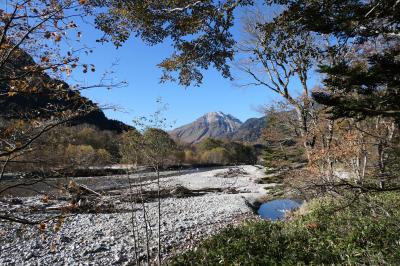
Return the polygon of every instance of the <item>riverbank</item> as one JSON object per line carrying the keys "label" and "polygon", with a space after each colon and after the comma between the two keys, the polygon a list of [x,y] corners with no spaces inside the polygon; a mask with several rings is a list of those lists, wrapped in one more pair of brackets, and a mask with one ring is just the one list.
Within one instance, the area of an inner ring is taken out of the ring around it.
{"label": "riverbank", "polygon": [[235,228],[229,228],[204,241],[199,247],[176,257],[170,261],[168,265],[215,265],[219,264],[228,265],[386,265],[397,265],[400,260],[400,240],[398,235],[400,220],[400,192],[383,192],[379,193],[362,194],[349,205],[349,199],[328,197],[314,199],[307,203],[285,221],[270,222],[261,220],[248,222]]}
{"label": "riverbank", "polygon": [[[125,265],[134,262],[136,254],[140,260],[145,260],[146,248],[146,238],[142,207],[141,203],[127,202],[125,197],[130,190],[126,187],[119,187],[117,196],[103,196],[104,201],[111,200],[113,204],[113,211],[109,213],[80,213],[66,218],[58,232],[53,231],[55,224],[49,223],[45,229],[41,231],[36,228],[15,226],[10,226],[4,223],[0,224],[0,264],[33,265],[41,264],[46,265],[86,265],[95,263],[97,265]],[[221,169],[196,171],[186,174],[166,176],[161,179],[161,188],[166,191],[172,191],[177,188],[184,188],[189,191],[203,191],[189,196],[181,195],[167,197],[162,199],[162,218],[161,237],[163,258],[165,259],[190,249],[197,245],[200,240],[211,236],[230,225],[234,225],[246,219],[255,217],[248,203],[260,197],[265,194],[265,187],[274,185],[259,184],[259,180],[264,176],[264,168],[255,166],[241,166],[232,171],[230,167]],[[157,202],[149,200],[146,204],[146,217],[151,228],[148,232],[150,251],[155,257],[158,234],[157,229]],[[27,197],[14,207],[16,212],[20,208],[28,208],[32,205],[45,205],[50,207],[61,203],[50,200],[45,203],[41,202],[39,197]],[[155,187],[154,180],[147,180],[141,183],[143,190],[154,191]],[[135,217],[137,240],[135,244],[132,228],[132,217]],[[112,184],[112,179],[107,181]]]}

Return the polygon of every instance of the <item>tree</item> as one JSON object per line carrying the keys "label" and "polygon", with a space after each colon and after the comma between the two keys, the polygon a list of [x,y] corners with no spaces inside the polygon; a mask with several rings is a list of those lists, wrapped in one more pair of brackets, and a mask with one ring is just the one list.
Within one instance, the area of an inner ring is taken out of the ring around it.
{"label": "tree", "polygon": [[143,163],[143,157],[139,148],[141,141],[142,136],[141,136],[140,132],[134,129],[128,131],[123,133],[121,137],[121,144],[119,149],[121,154],[123,164],[124,163],[131,163],[137,165],[139,165]]}
{"label": "tree", "polygon": [[393,117],[399,124],[400,118],[400,99],[399,94],[400,82],[399,84],[400,77],[398,71],[400,67],[400,61],[397,59],[400,54],[400,46],[386,49],[381,53],[375,50],[373,55],[364,55],[364,59],[358,55],[358,59],[342,59],[341,62],[333,66],[321,66],[320,71],[328,76],[324,80],[324,84],[330,90],[316,92],[312,95],[320,103],[331,107],[330,111],[335,118],[344,117],[353,117],[358,119],[362,119],[372,116]]}
{"label": "tree", "polygon": [[[6,120],[4,126],[16,123],[24,124],[24,131],[21,127],[11,128],[2,127],[0,134],[0,156],[5,162],[3,170],[8,162],[14,160],[26,152],[31,151],[33,143],[52,129],[74,117],[86,111],[86,102],[76,102],[73,110],[59,104],[61,99],[80,97],[77,93],[73,93],[66,84],[54,78],[70,74],[73,69],[78,67],[79,61],[75,49],[63,54],[58,50],[67,38],[66,32],[77,30],[73,18],[82,13],[82,10],[74,12],[80,6],[78,2],[64,1],[8,1],[0,12],[0,106],[2,117]],[[15,102],[29,102],[29,96],[38,97],[47,91],[54,102],[43,104],[31,110],[22,104],[22,108],[15,107]]]}
{"label": "tree", "polygon": [[174,161],[173,157],[177,148],[175,143],[169,135],[168,133],[160,129],[152,128],[148,128],[143,134],[141,142],[138,147],[142,146],[141,152],[143,156],[144,163],[147,163],[153,167],[157,171],[157,175],[159,175],[159,171],[169,162]]}
{"label": "tree", "polygon": [[[249,36],[240,47],[241,52],[244,54],[244,58],[239,61],[239,69],[248,74],[253,81],[245,85],[261,86],[279,95],[296,110],[297,114],[299,132],[303,140],[306,153],[308,154],[315,144],[316,138],[311,129],[315,125],[317,117],[314,111],[313,102],[311,98],[311,92],[308,86],[308,79],[309,73],[316,61],[318,54],[316,44],[313,37],[309,32],[300,30],[296,26],[296,24],[283,20],[278,16],[268,23],[261,14],[257,13],[247,18],[245,25],[245,30]],[[296,79],[300,81],[302,93],[301,97],[296,97],[296,89],[291,89],[291,85]]]}
{"label": "tree", "polygon": [[[74,20],[91,14],[91,10],[83,6],[87,1],[75,0],[42,0],[38,1],[26,0],[12,0],[3,2],[0,11],[0,118],[0,160],[2,164],[0,182],[3,182],[3,177],[9,163],[23,163],[19,160],[26,156],[30,156],[39,149],[38,142],[46,140],[45,136],[54,129],[82,115],[94,110],[98,110],[98,107],[80,95],[80,91],[89,87],[80,85],[70,86],[62,80],[70,76],[73,72],[79,70],[85,73],[94,72],[96,66],[79,62],[80,53],[91,53],[90,49],[79,43],[81,33]],[[53,217],[46,217],[40,220],[18,217],[6,212],[6,208],[1,208],[0,213],[1,220],[30,224],[39,224],[43,221],[49,221]],[[17,185],[28,186],[34,182],[42,182],[46,176],[39,175],[37,179],[27,182],[23,180]],[[114,86],[112,84],[106,84],[101,83],[90,87]],[[46,163],[34,158],[33,163],[45,165]],[[0,193],[4,193],[10,187],[6,186]],[[56,214],[56,218],[62,214]]]}
{"label": "tree", "polygon": [[[161,99],[157,99],[156,101],[158,108],[153,114],[148,117],[140,117],[134,120],[134,122],[140,131],[132,130],[123,136],[124,146],[122,150],[125,156],[130,162],[139,163],[143,165],[149,166],[156,172],[157,188],[158,210],[158,255],[157,253],[158,264],[161,265],[161,191],[160,172],[168,163],[175,162],[178,149],[176,144],[166,131],[161,128],[166,128],[166,120],[162,115],[167,108],[166,104],[163,104]],[[147,230],[147,220],[146,207],[142,195],[142,185],[140,185],[140,192],[142,200],[142,205],[143,215],[146,228],[147,260],[148,265],[150,260],[149,237]],[[130,186],[131,194],[132,192],[132,187]]]}
{"label": "tree", "polygon": [[177,80],[181,85],[188,86],[192,84],[200,84],[203,77],[201,71],[207,69],[212,66],[219,70],[224,77],[230,77],[228,61],[233,59],[235,42],[229,30],[233,25],[234,19],[234,11],[237,7],[246,5],[252,2],[248,0],[229,0],[216,2],[211,0],[202,1],[180,0],[119,1],[105,1],[99,0],[90,4],[104,8],[106,11],[97,16],[96,26],[105,32],[105,36],[99,41],[112,41],[117,47],[126,42],[132,33],[139,37],[147,43],[153,45],[171,39],[175,52],[158,65],[165,71],[162,80],[176,79],[171,73],[178,72]]}
{"label": "tree", "polygon": [[[380,188],[384,187],[384,180],[388,178],[385,166],[389,156],[385,151],[392,150],[395,146],[396,133],[398,129],[400,109],[399,86],[399,47],[400,42],[399,33],[399,6],[397,1],[379,1],[337,0],[335,1],[269,1],[272,3],[285,5],[285,10],[281,16],[286,20],[297,24],[299,28],[326,40],[326,45],[320,52],[324,59],[318,68],[323,77],[323,88],[314,92],[313,97],[316,101],[328,107],[327,110],[331,115],[330,129],[335,128],[333,119],[344,118],[351,118],[347,122],[358,130],[347,129],[345,136],[355,139],[349,143],[355,142],[353,146],[343,144],[342,148],[337,148],[338,143],[327,141],[321,158],[331,158],[329,165],[339,160],[354,158],[351,168],[355,169],[359,180],[364,180],[365,168],[369,168],[367,158],[374,161],[379,172],[374,174],[379,178]],[[341,152],[351,150],[353,154],[347,153],[337,157]],[[375,143],[375,151],[371,150],[370,142]],[[333,140],[332,131],[328,135],[327,140]]]}
{"label": "tree", "polygon": [[213,164],[221,165],[225,165],[229,163],[229,153],[226,148],[220,147],[216,147],[218,148],[213,148],[209,150],[204,151],[201,155],[200,158],[202,162],[202,163]]}
{"label": "tree", "polygon": [[158,253],[158,262],[161,266],[161,200],[160,171],[171,158],[173,156],[176,149],[176,144],[171,138],[168,133],[160,129],[153,128],[149,128],[144,132],[138,147],[141,151],[143,158],[144,162],[151,165],[155,171],[157,176],[158,198]]}
{"label": "tree", "polygon": [[288,162],[298,162],[303,160],[304,148],[301,144],[301,136],[298,127],[298,122],[296,112],[290,109],[288,105],[283,103],[281,103],[276,106],[271,106],[265,110],[265,114],[267,122],[263,132],[263,138],[267,143],[264,155],[265,165],[272,168],[280,168],[284,166],[287,166]]}
{"label": "tree", "polygon": [[214,149],[214,148],[223,147],[224,145],[223,141],[211,138],[208,138],[197,144],[197,149],[201,151],[206,151]]}
{"label": "tree", "polygon": [[293,22],[301,29],[326,38],[328,44],[324,52],[325,56],[333,58],[329,64],[322,64],[319,71],[327,76],[324,81],[327,90],[315,93],[314,97],[318,102],[331,106],[334,117],[356,117],[381,116],[399,118],[399,62],[398,58],[399,52],[399,6],[398,1],[392,0],[385,1],[373,0],[369,1],[353,0],[318,1],[300,1],[274,0],[268,2],[285,5],[285,10],[281,15],[284,20]]}
{"label": "tree", "polygon": [[248,146],[238,142],[230,142],[226,143],[225,148],[228,152],[228,156],[229,160],[230,163],[239,164],[253,164],[257,161],[256,154],[254,150],[251,146]]}

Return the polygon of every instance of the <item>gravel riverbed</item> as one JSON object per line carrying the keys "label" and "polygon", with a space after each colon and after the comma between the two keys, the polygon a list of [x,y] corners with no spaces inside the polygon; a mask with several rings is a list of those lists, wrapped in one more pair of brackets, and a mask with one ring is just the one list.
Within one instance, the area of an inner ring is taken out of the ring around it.
{"label": "gravel riverbed", "polygon": [[[133,264],[136,259],[146,262],[147,241],[149,244],[149,250],[152,256],[151,264],[155,263],[154,259],[157,253],[158,225],[158,205],[156,201],[145,203],[147,226],[144,221],[142,204],[122,201],[115,198],[116,213],[84,213],[67,217],[58,231],[54,230],[55,223],[48,223],[46,228],[41,231],[35,227],[11,225],[7,223],[0,223],[0,265],[126,265]],[[161,188],[170,189],[181,186],[191,190],[199,190],[211,188],[219,190],[215,192],[205,193],[190,197],[173,197],[163,198],[161,204],[162,213],[161,218],[161,240],[162,252],[164,261],[173,255],[196,246],[198,241],[216,233],[223,228],[237,223],[246,218],[254,217],[253,211],[247,206],[246,201],[250,202],[260,197],[266,193],[265,184],[257,184],[257,180],[264,176],[264,169],[256,166],[239,166],[240,172],[232,177],[223,177],[230,168],[206,171],[202,171],[176,176],[170,176],[161,179]],[[23,198],[21,205],[31,202],[40,201],[38,197]],[[154,188],[155,183],[149,181],[142,186],[146,189]]]}

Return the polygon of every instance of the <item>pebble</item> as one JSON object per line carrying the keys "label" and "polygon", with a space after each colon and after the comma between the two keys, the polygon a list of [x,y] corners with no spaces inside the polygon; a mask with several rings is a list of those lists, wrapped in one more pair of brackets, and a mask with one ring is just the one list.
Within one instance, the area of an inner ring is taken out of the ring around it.
{"label": "pebble", "polygon": [[[48,225],[48,230],[40,235],[36,227],[29,228],[20,236],[15,235],[20,226],[9,227],[1,222],[0,229],[6,232],[0,240],[0,265],[116,265],[134,264],[135,252],[135,241],[132,235],[131,213],[127,210],[131,209],[130,203],[118,202],[117,206],[123,211],[111,214],[80,214],[66,218],[61,230],[56,233]],[[261,196],[265,191],[262,184],[257,184],[253,181],[264,176],[264,170],[251,166],[242,166],[248,175],[235,178],[235,189],[248,192],[244,194],[208,193],[201,196],[182,198],[171,197],[162,200],[162,226],[161,237],[163,258],[167,258],[175,252],[180,252],[191,247],[195,247],[198,241],[213,234],[244,217],[252,216],[252,212],[245,204],[242,196],[251,197]],[[163,187],[172,187],[181,185],[190,189],[217,188],[225,189],[231,186],[233,182],[224,178],[214,176],[225,169],[220,169],[163,178],[162,183]],[[154,259],[157,254],[158,221],[157,214],[158,207],[156,202],[146,203],[147,216],[153,228],[149,232],[151,255]],[[141,204],[134,205],[137,226],[135,230],[135,236],[139,231],[139,237],[136,241],[138,255],[142,260],[146,261],[145,226]],[[54,253],[50,252],[50,245],[56,243]],[[29,198],[23,203],[35,202],[35,198]],[[149,184],[145,189],[152,188]]]}

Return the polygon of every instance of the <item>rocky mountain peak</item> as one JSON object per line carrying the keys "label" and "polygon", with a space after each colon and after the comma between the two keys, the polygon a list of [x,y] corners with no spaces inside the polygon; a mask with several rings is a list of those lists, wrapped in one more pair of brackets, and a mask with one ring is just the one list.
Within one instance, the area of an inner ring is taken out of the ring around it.
{"label": "rocky mountain peak", "polygon": [[261,141],[262,132],[266,125],[266,117],[248,119],[243,124],[240,120],[229,114],[226,114],[220,111],[215,112],[209,112],[200,117],[193,122],[175,129],[169,133],[173,138],[181,142],[193,144],[198,143],[208,138],[223,139],[227,139],[235,141],[255,143]]}
{"label": "rocky mountain peak", "polygon": [[176,139],[183,142],[190,143],[197,143],[207,138],[225,138],[237,130],[241,126],[242,122],[238,119],[230,115],[224,113],[220,111],[216,112],[211,112],[207,113],[191,123],[178,128],[170,132],[171,136]]}
{"label": "rocky mountain peak", "polygon": [[200,119],[206,120],[204,121],[209,124],[217,124],[225,128],[227,132],[227,133],[234,132],[242,123],[240,120],[228,114],[224,114],[223,112],[220,111],[216,112],[210,112],[206,114],[202,117]]}

